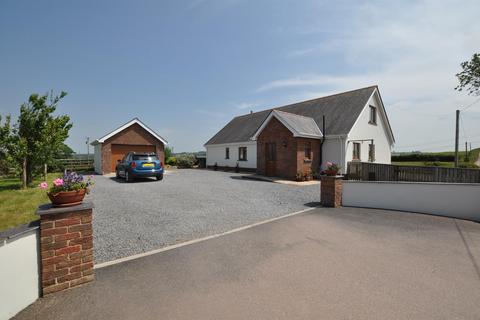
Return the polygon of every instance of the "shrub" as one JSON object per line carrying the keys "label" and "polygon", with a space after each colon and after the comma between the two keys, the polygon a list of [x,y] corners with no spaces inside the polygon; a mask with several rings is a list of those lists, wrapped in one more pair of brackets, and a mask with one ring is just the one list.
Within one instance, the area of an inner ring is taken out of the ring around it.
{"label": "shrub", "polygon": [[192,155],[181,155],[176,158],[177,162],[177,166],[180,168],[192,168],[195,164],[196,160],[194,156]]}
{"label": "shrub", "polygon": [[459,166],[459,168],[471,168],[475,169],[479,168],[476,164],[470,163],[460,163]]}
{"label": "shrub", "polygon": [[177,158],[172,156],[172,157],[167,158],[166,162],[164,162],[168,165],[172,166],[176,166],[177,164]]}
{"label": "shrub", "polygon": [[391,160],[395,162],[440,162],[450,162],[454,161],[454,155],[431,154],[425,153],[413,153],[415,154],[410,154],[392,155]]}

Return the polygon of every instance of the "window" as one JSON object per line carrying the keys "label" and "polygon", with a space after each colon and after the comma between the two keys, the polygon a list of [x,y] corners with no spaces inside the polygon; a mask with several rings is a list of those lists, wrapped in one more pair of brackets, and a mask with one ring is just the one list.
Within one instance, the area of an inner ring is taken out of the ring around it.
{"label": "window", "polygon": [[305,159],[310,160],[311,158],[311,143],[312,142],[308,141],[306,143],[305,141],[304,150],[304,155]]}
{"label": "window", "polygon": [[229,155],[229,149],[228,146],[225,150],[225,159],[229,159],[230,158]]}
{"label": "window", "polygon": [[354,143],[353,144],[353,160],[360,160],[360,159],[361,153],[360,155],[361,148],[361,144],[356,142]]}
{"label": "window", "polygon": [[266,143],[265,148],[266,146],[265,152],[266,150],[266,160],[269,161],[275,161],[276,159],[276,143]]}
{"label": "window", "polygon": [[370,162],[374,162],[375,160],[375,145],[373,144],[369,144],[369,160]]}
{"label": "window", "polygon": [[239,157],[238,160],[241,161],[247,161],[247,147],[239,147],[238,149],[239,153]]}
{"label": "window", "polygon": [[133,160],[142,160],[146,161],[151,162],[158,160],[158,157],[156,155],[140,154],[137,154],[133,155]]}
{"label": "window", "polygon": [[370,118],[369,123],[371,124],[375,124],[377,123],[376,118],[377,118],[376,109],[374,106],[370,106]]}

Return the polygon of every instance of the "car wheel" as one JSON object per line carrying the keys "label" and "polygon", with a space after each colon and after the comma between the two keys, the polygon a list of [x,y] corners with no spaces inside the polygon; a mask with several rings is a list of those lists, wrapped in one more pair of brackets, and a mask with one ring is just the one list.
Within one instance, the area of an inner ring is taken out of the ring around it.
{"label": "car wheel", "polygon": [[125,172],[125,178],[126,182],[132,182],[132,178],[127,169]]}
{"label": "car wheel", "polygon": [[163,174],[156,176],[156,178],[158,181],[163,180]]}

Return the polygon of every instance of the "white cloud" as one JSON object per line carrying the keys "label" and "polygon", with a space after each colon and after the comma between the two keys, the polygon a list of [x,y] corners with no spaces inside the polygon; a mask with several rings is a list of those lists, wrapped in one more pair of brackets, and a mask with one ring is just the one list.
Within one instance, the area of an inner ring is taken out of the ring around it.
{"label": "white cloud", "polygon": [[252,102],[242,102],[240,103],[234,103],[233,106],[237,109],[241,110],[248,109],[255,109],[256,106],[258,106],[258,103]]}
{"label": "white cloud", "polygon": [[[339,37],[328,37],[317,52],[315,49],[303,51],[311,55],[326,53],[320,49],[323,45],[332,53],[336,53],[344,63],[344,69],[337,72],[301,74],[270,81],[258,87],[257,94],[279,89],[286,90],[290,89],[299,100],[321,96],[329,93],[343,91],[378,84],[386,104],[396,137],[398,145],[414,145],[416,141],[424,142],[442,140],[453,143],[454,110],[473,101],[475,98],[453,90],[457,83],[455,75],[459,70],[461,62],[469,59],[474,52],[480,51],[480,24],[477,16],[480,11],[480,1],[464,1],[460,4],[453,1],[431,1],[427,0],[405,5],[399,9],[399,4],[389,5],[384,4],[380,5],[364,4],[357,7],[348,27],[339,31]],[[468,137],[480,136],[480,127],[473,125],[475,108],[473,106],[464,116],[464,122]],[[423,149],[436,147],[432,145]]]}

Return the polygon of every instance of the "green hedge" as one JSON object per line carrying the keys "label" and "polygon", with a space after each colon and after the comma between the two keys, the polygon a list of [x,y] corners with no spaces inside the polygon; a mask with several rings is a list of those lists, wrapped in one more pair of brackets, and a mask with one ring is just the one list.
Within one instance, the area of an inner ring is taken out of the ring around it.
{"label": "green hedge", "polygon": [[394,162],[433,162],[437,161],[444,162],[451,162],[455,160],[453,155],[427,154],[424,153],[420,154],[410,154],[392,155],[391,160]]}

